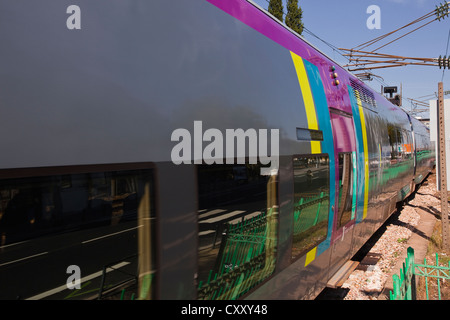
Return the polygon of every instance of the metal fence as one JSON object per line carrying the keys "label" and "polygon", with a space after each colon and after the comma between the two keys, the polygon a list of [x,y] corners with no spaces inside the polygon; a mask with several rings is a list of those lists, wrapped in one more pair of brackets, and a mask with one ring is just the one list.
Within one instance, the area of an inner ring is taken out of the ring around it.
{"label": "metal fence", "polygon": [[[417,300],[418,296],[417,287],[418,289],[417,282],[424,283],[426,300],[442,299],[442,294],[443,284],[450,279],[450,262],[448,262],[448,266],[439,266],[439,260],[437,252],[436,255],[435,265],[428,265],[425,258],[423,264],[419,264],[415,263],[413,248],[409,247],[407,250],[407,256],[400,271],[400,276],[396,274],[393,277],[393,291],[390,291],[390,300]],[[430,294],[433,289],[434,294]]]}
{"label": "metal fence", "polygon": [[217,261],[214,269],[210,271],[207,282],[200,282],[198,288],[198,300],[214,300],[218,299],[229,300],[237,299],[253,287],[268,277],[274,271],[275,265],[274,249],[276,245],[275,237],[275,233],[277,229],[276,221],[277,209],[271,208],[250,219],[239,222],[235,224],[227,223],[222,239]]}

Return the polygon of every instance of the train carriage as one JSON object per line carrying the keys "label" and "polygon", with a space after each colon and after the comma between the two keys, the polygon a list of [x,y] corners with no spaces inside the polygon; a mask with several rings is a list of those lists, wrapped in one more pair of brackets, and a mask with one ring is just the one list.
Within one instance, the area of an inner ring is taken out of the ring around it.
{"label": "train carriage", "polygon": [[[426,127],[370,88],[250,0],[151,0],[13,1],[0,2],[0,137],[0,284],[0,299],[92,299],[127,284],[135,284],[138,299],[310,299],[317,296],[396,208],[396,204],[406,199],[431,171],[434,164],[434,150]],[[80,270],[79,283],[73,282],[71,270]]]}

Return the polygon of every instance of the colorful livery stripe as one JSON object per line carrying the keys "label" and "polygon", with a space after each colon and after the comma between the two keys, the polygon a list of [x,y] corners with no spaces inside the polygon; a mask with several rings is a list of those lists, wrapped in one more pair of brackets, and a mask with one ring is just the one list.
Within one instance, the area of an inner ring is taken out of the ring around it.
{"label": "colorful livery stripe", "polygon": [[[309,129],[318,130],[322,131],[323,135],[323,141],[311,141],[311,153],[316,154],[320,153],[328,155],[330,160],[329,173],[330,189],[329,198],[330,196],[329,217],[333,217],[333,207],[332,205],[335,201],[335,187],[333,182],[335,178],[335,169],[334,162],[335,156],[333,139],[333,135],[327,99],[318,67],[312,63],[291,52],[291,56],[294,63],[304,101]],[[328,219],[328,230],[326,239],[306,254],[305,267],[313,261],[330,246],[332,232],[333,218]]]}
{"label": "colorful livery stripe", "polygon": [[369,189],[369,158],[368,149],[367,134],[364,113],[364,109],[360,97],[359,92],[349,86],[349,93],[351,101],[357,143],[358,159],[358,174],[359,178],[358,189],[357,222],[359,222],[366,218],[367,212]]}
{"label": "colorful livery stripe", "polygon": [[365,123],[364,110],[361,101],[360,96],[357,90],[355,92],[358,105],[360,113],[360,118],[362,130],[362,134],[364,150],[364,184],[365,182],[364,191],[364,204],[363,219],[365,219],[367,215],[368,198],[369,188],[369,156],[368,151],[367,132]]}
{"label": "colorful livery stripe", "polygon": [[316,256],[317,248],[318,247],[315,247],[307,253],[306,256],[305,266],[306,266],[314,260]]}
{"label": "colorful livery stripe", "polygon": [[[291,54],[298,78],[305,106],[308,125],[308,129],[315,130],[319,130],[319,129],[314,101],[310,85],[304,63],[302,58],[291,51]],[[318,154],[322,153],[320,141],[311,141],[311,154]]]}
{"label": "colorful livery stripe", "polygon": [[[330,161],[329,171],[330,183],[329,189],[330,191],[330,204],[335,204],[335,167],[334,163],[335,157],[333,134],[328,104],[323,84],[318,67],[312,63],[306,60],[303,60],[304,65],[306,70],[315,105],[319,128],[323,133],[324,140],[321,142],[322,152],[324,154],[328,154]],[[317,246],[316,256],[318,256],[327,249],[328,249],[330,245],[333,225],[333,206],[330,205],[328,230],[327,237],[324,241]]]}

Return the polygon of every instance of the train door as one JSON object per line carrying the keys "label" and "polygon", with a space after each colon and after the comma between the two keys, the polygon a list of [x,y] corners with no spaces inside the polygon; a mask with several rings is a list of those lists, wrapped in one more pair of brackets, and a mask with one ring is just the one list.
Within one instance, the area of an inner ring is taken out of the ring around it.
{"label": "train door", "polygon": [[356,212],[356,192],[357,188],[356,155],[356,151],[355,134],[352,115],[340,110],[330,109],[331,120],[334,138],[335,158],[334,160],[336,169],[335,174],[335,195],[334,214],[331,244],[332,248],[330,264],[330,275],[333,275],[339,265],[344,261],[350,258],[352,243],[353,227],[355,222]]}

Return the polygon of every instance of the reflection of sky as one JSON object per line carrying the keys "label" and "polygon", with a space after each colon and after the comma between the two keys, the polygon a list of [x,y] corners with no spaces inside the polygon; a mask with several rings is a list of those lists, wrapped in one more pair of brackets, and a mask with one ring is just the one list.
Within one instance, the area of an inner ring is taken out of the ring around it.
{"label": "reflection of sky", "polygon": [[[177,128],[193,129],[193,120],[204,120],[204,129],[263,128],[278,128],[282,139],[295,139],[296,127],[307,127],[298,82],[289,52],[207,3],[199,2],[199,7],[180,0],[178,6],[161,0],[148,6],[146,1],[96,1],[94,6],[91,1],[78,1],[81,11],[81,30],[67,30],[66,25],[68,3],[56,3],[42,0],[37,3],[23,1],[0,5],[0,42],[4,44],[0,50],[0,100],[3,104],[0,122],[0,134],[9,138],[1,144],[3,150],[16,150],[3,156],[1,166],[39,165],[157,160],[170,157],[172,131]],[[162,12],[168,12],[177,25],[173,27]]]}

